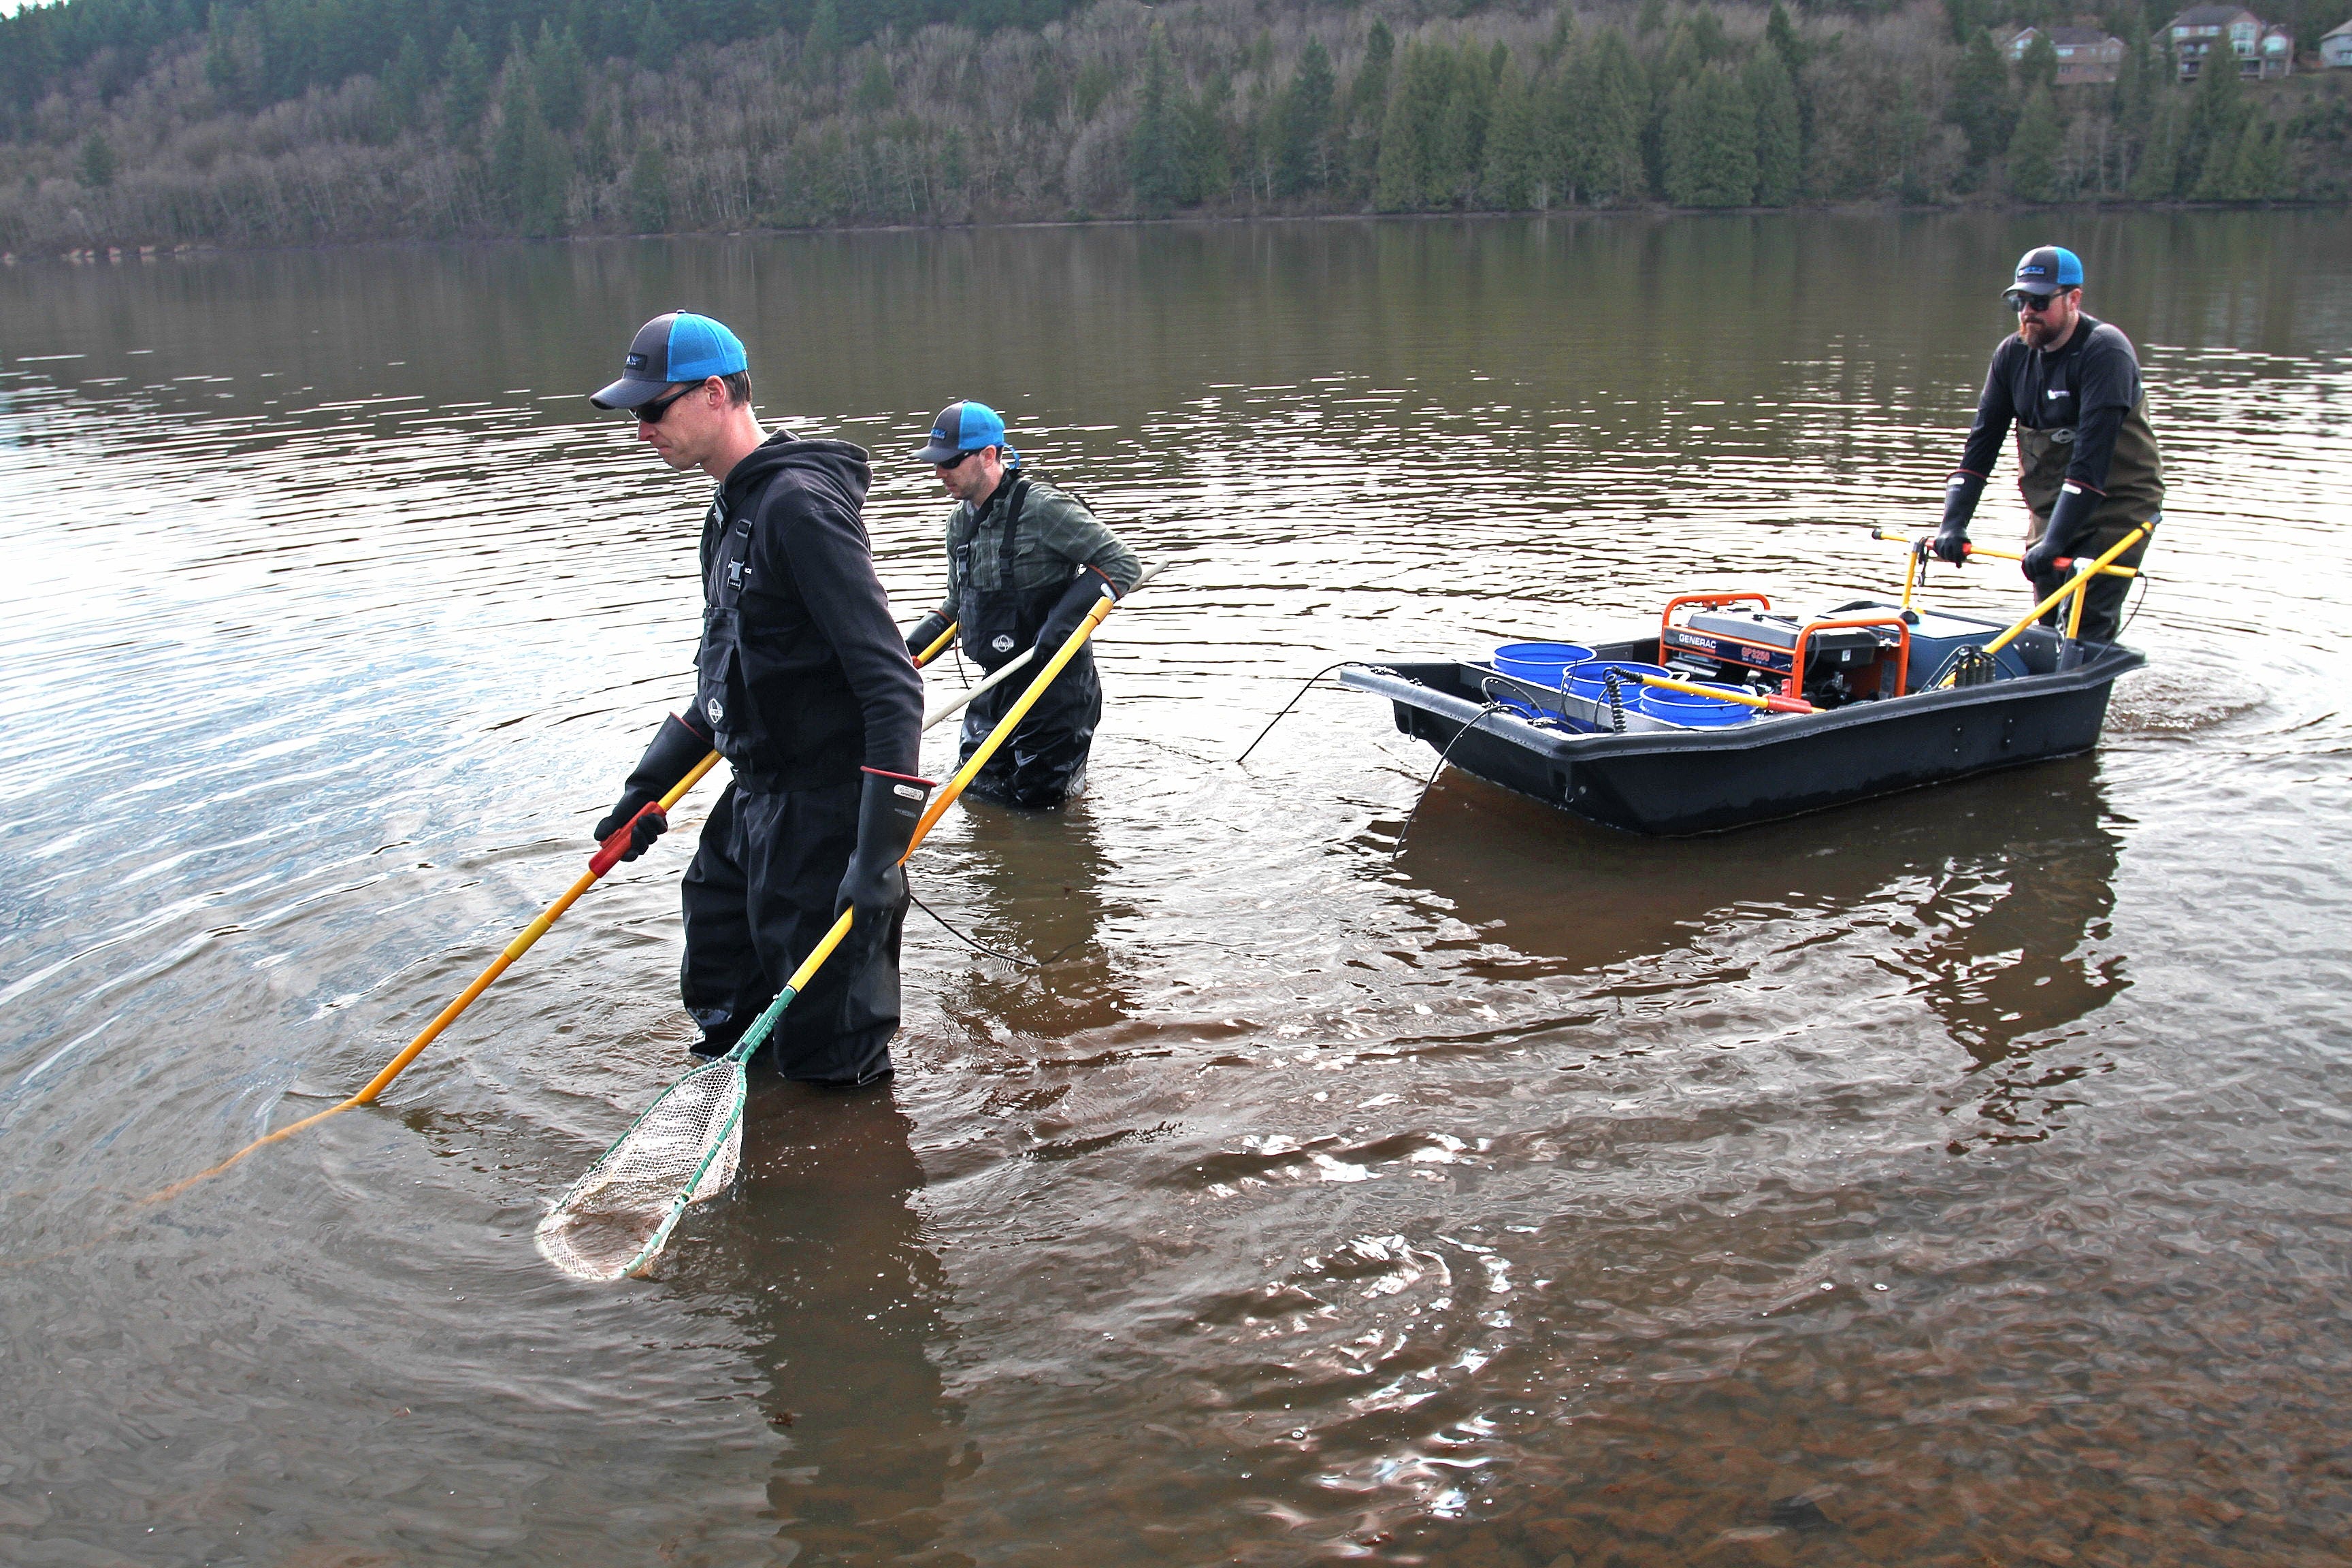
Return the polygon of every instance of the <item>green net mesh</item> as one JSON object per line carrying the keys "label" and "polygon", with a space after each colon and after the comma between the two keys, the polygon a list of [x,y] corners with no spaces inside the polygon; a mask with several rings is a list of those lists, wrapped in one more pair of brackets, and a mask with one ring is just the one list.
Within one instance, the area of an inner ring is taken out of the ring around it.
{"label": "green net mesh", "polygon": [[612,1280],[640,1270],[656,1256],[685,1207],[724,1193],[738,1169],[748,1079],[741,1062],[728,1058],[691,1071],[657,1100],[563,1195],[538,1226],[535,1237],[541,1254],[561,1272],[582,1280]]}

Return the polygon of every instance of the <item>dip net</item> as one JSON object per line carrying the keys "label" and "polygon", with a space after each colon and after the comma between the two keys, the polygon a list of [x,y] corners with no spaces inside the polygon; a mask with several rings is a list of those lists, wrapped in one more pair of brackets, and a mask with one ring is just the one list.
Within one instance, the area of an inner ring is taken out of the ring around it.
{"label": "dip net", "polygon": [[562,1197],[536,1229],[539,1252],[562,1273],[584,1281],[610,1281],[641,1270],[657,1255],[686,1207],[725,1192],[738,1169],[748,1084],[743,1064],[731,1057],[694,1070],[663,1094]]}

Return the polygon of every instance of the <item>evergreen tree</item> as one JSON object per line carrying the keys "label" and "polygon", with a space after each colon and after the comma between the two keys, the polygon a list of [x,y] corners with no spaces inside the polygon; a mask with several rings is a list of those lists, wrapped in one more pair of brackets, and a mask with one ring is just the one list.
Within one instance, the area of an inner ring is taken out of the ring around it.
{"label": "evergreen tree", "polygon": [[209,12],[205,77],[218,97],[230,105],[257,107],[267,95],[268,71],[260,18],[253,9],[215,3]]}
{"label": "evergreen tree", "polygon": [[77,177],[81,184],[91,190],[103,190],[113,184],[118,166],[117,157],[110,144],[102,134],[93,129],[81,143],[76,162]]}
{"label": "evergreen tree", "polygon": [[2279,127],[2256,116],[2250,117],[2242,140],[2233,173],[2241,200],[2277,200],[2292,194],[2284,138]]}
{"label": "evergreen tree", "polygon": [[1186,200],[1186,96],[1177,78],[1163,24],[1155,19],[1148,36],[1139,114],[1129,144],[1130,177],[1138,206],[1149,213],[1165,213]]}
{"label": "evergreen tree", "polygon": [[1976,26],[1975,7],[1970,0],[1944,0],[1944,8],[1953,44],[1965,47]]}
{"label": "evergreen tree", "polygon": [[1568,187],[1593,204],[1639,201],[1648,191],[1641,141],[1649,112],[1650,87],[1626,37],[1613,26],[1595,34],[1570,72],[1561,118],[1561,138],[1565,155],[1559,161]]}
{"label": "evergreen tree", "polygon": [[2242,80],[2231,59],[2224,55],[2200,70],[2183,121],[2178,184],[2199,199],[2229,199],[2197,196],[2211,166],[2219,166],[2213,176],[2217,184],[2228,184],[2231,178],[2231,171],[2249,110]]}
{"label": "evergreen tree", "polygon": [[1432,129],[1423,186],[1424,200],[1431,205],[1450,205],[1470,199],[1481,164],[1486,123],[1491,109],[1494,79],[1485,61],[1467,44],[1452,61],[1444,99]]}
{"label": "evergreen tree", "polygon": [[1930,200],[1932,195],[1922,163],[1932,131],[1929,119],[1920,107],[1913,83],[1906,78],[1899,81],[1895,126],[1898,163],[1896,187],[1898,200],[1907,205],[1921,205]]}
{"label": "evergreen tree", "polygon": [[1390,89],[1395,47],[1394,35],[1383,19],[1376,17],[1368,33],[1364,58],[1350,87],[1350,113],[1357,117],[1370,116],[1376,121],[1385,113]]}
{"label": "evergreen tree", "polygon": [[2013,114],[2007,68],[1989,32],[1979,29],[1970,35],[1954,78],[1949,116],[1968,139],[1969,162],[1979,168],[2007,147],[2012,129]]}
{"label": "evergreen tree", "polygon": [[429,81],[429,69],[422,47],[413,34],[404,34],[397,53],[385,79],[385,94],[397,125],[404,129],[415,126],[424,94]]}
{"label": "evergreen tree", "polygon": [[549,127],[561,132],[576,129],[582,121],[586,98],[587,77],[585,56],[573,32],[568,26],[560,35],[542,20],[530,62],[538,105]]}
{"label": "evergreen tree", "polygon": [[1379,212],[1411,211],[1421,204],[1422,172],[1426,162],[1422,115],[1415,110],[1415,87],[1422,47],[1417,44],[1409,46],[1398,68],[1380,131],[1373,184],[1373,203]]}
{"label": "evergreen tree", "polygon": [[845,37],[835,0],[816,0],[803,43],[803,61],[814,78],[820,66],[828,65],[845,47]]}
{"label": "evergreen tree", "polygon": [[2194,199],[2219,201],[2272,200],[2283,192],[2285,173],[2284,154],[2278,142],[2275,128],[2256,113],[2244,114],[2242,128],[2234,147],[2216,148],[2207,158],[2203,173],[2190,194]]}
{"label": "evergreen tree", "polygon": [[2059,65],[2055,46],[2047,29],[2038,29],[2019,62],[2016,76],[2018,90],[2022,95],[2030,95],[2036,88],[2054,89]]}
{"label": "evergreen tree", "polygon": [[653,0],[643,9],[632,52],[635,64],[642,69],[656,72],[665,71],[674,59],[677,47],[677,36],[667,19],[662,0]]}
{"label": "evergreen tree", "polygon": [[1231,149],[1228,133],[1228,119],[1233,92],[1230,78],[1222,69],[1214,74],[1197,99],[1190,99],[1185,104],[1184,171],[1183,201],[1189,205],[1229,195],[1233,184]]}
{"label": "evergreen tree", "polygon": [[562,232],[565,200],[571,172],[569,154],[549,127],[539,106],[527,63],[518,57],[509,67],[500,101],[500,117],[491,141],[490,170],[492,182],[524,235],[541,237]]}
{"label": "evergreen tree", "polygon": [[454,33],[444,53],[446,79],[443,94],[444,133],[454,145],[471,147],[474,131],[488,105],[489,87],[488,68],[477,47],[461,26]]}
{"label": "evergreen tree", "polygon": [[589,115],[581,138],[581,169],[590,180],[599,184],[611,181],[620,171],[614,142],[614,130],[611,116],[606,107],[600,102]]}
{"label": "evergreen tree", "polygon": [[1776,51],[1768,49],[1752,56],[1741,71],[1741,83],[1754,110],[1757,174],[1755,202],[1760,205],[1781,206],[1794,202],[1800,193],[1802,176],[1802,143],[1798,103],[1791,78]]}
{"label": "evergreen tree", "polygon": [[2179,144],[2182,116],[2177,92],[2164,94],[2152,111],[2148,133],[2128,188],[2131,198],[2147,201],[2171,200],[2179,191]]}
{"label": "evergreen tree", "polygon": [[1278,106],[1275,166],[1276,190],[1287,196],[1323,187],[1328,181],[1328,142],[1336,97],[1336,80],[1329,55],[1319,37],[1310,37]]}
{"label": "evergreen tree", "polygon": [[861,51],[866,57],[853,101],[858,110],[870,114],[886,112],[896,102],[896,89],[882,50],[868,47]]}
{"label": "evergreen tree", "polygon": [[1058,121],[1068,95],[1068,86],[1060,58],[1052,51],[1041,51],[1032,76],[1030,87],[1022,102],[1021,114],[1024,121],[1033,125],[1052,126]]}
{"label": "evergreen tree", "polygon": [[1364,55],[1349,89],[1349,173],[1352,190],[1369,195],[1375,180],[1381,127],[1384,122],[1393,73],[1394,37],[1384,19],[1376,17],[1368,32]]}
{"label": "evergreen tree", "polygon": [[2152,98],[2152,83],[2148,68],[2147,40],[2137,32],[2127,37],[2111,99],[2112,112],[2118,133],[2134,142],[2145,135]]}
{"label": "evergreen tree", "polygon": [[1772,50],[1778,55],[1792,81],[1809,57],[1809,52],[1798,36],[1782,0],[1774,0],[1767,25],[1766,38]]}
{"label": "evergreen tree", "polygon": [[2030,202],[2048,202],[2059,198],[2058,156],[2062,144],[2062,132],[2050,86],[2036,85],[2028,96],[2009,148],[2009,182],[2011,194]]}
{"label": "evergreen tree", "polygon": [[1485,144],[1480,190],[1486,204],[1507,210],[1522,210],[1535,204],[1537,163],[1536,105],[1524,74],[1514,60],[1507,62],[1498,79]]}
{"label": "evergreen tree", "polygon": [[661,233],[669,227],[669,177],[667,159],[658,142],[648,142],[638,150],[631,169],[626,195],[628,223],[637,233]]}
{"label": "evergreen tree", "polygon": [[1538,74],[1552,69],[1567,54],[1576,37],[1576,23],[1572,9],[1563,5],[1557,12],[1553,29],[1538,55]]}
{"label": "evergreen tree", "polygon": [[1753,200],[1758,176],[1755,113],[1740,83],[1727,70],[1717,67],[1701,72],[1676,89],[1666,117],[1664,134],[1664,186],[1669,199],[1678,205],[1712,207],[1747,205]]}
{"label": "evergreen tree", "polygon": [[1108,61],[1099,56],[1087,60],[1080,68],[1072,85],[1072,108],[1076,120],[1082,125],[1091,121],[1116,84],[1116,79]]}

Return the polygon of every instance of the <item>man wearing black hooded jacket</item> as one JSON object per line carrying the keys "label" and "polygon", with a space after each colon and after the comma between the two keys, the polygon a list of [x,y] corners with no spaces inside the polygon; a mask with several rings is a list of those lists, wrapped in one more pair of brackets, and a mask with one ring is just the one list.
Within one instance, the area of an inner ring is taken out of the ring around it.
{"label": "man wearing black hooded jacket", "polygon": [[[775,1066],[786,1078],[843,1086],[870,1082],[890,1072],[888,1043],[899,1021],[898,948],[908,890],[899,867],[930,785],[917,776],[922,690],[874,571],[861,511],[870,476],[866,452],[848,443],[764,432],[751,410],[746,357],[734,333],[708,318],[675,311],[650,321],[633,341],[622,377],[593,396],[597,406],[631,410],[640,437],[673,468],[698,468],[719,483],[701,529],[705,611],[693,704],[667,720],[596,836],[605,838],[673,786],[714,745],[735,776],[712,809],[682,889],[686,944],[681,980],[684,1005],[703,1032],[696,1051],[714,1056],[731,1049],[845,908],[855,911],[850,935],[786,1011],[771,1039]],[[641,819],[625,859],[640,855],[666,826],[657,812]]]}

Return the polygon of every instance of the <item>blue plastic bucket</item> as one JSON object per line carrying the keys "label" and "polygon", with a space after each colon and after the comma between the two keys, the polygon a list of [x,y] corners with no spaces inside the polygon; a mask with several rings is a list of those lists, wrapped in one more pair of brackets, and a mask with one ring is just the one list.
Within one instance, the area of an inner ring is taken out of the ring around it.
{"label": "blue plastic bucket", "polygon": [[1523,642],[1498,646],[1493,650],[1492,662],[1500,674],[1557,689],[1564,668],[1591,659],[1592,649],[1580,645],[1553,642]]}
{"label": "blue plastic bucket", "polygon": [[1686,727],[1708,727],[1739,724],[1748,721],[1756,710],[1748,705],[1736,701],[1644,685],[1640,689],[1638,703],[1641,711],[1652,718]]}
{"label": "blue plastic bucket", "polygon": [[1644,689],[1636,677],[1645,674],[1664,677],[1672,673],[1660,666],[1626,660],[1592,659],[1570,667],[1567,672],[1567,689],[1570,694],[1595,701],[1605,701],[1605,672],[1612,668],[1624,673],[1619,684],[1626,704],[1633,705],[1636,692]]}
{"label": "blue plastic bucket", "polygon": [[1540,687],[1559,687],[1559,673],[1570,666],[1579,666],[1592,656],[1592,649],[1569,642],[1507,642],[1494,651],[1494,668],[1513,679],[1535,682]]}

